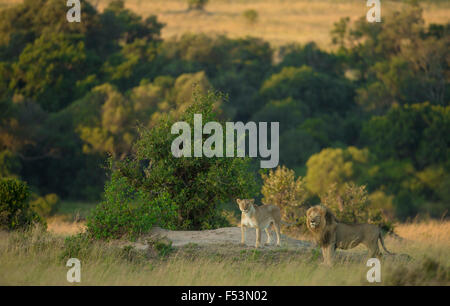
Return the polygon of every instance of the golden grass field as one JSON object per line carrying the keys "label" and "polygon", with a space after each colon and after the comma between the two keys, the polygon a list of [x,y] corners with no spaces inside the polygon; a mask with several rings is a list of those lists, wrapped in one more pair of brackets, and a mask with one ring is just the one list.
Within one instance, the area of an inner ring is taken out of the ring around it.
{"label": "golden grass field", "polygon": [[[126,7],[145,17],[152,14],[157,15],[159,20],[166,24],[162,31],[163,39],[181,35],[185,32],[215,34],[225,34],[233,38],[251,36],[263,38],[275,46],[293,42],[305,43],[314,40],[321,48],[330,48],[330,37],[329,33],[334,23],[342,17],[349,16],[352,21],[366,15],[368,9],[364,0],[211,0],[204,12],[192,11],[187,11],[187,0],[125,0]],[[427,23],[446,23],[450,21],[450,1],[426,1],[421,4],[424,9],[424,17]],[[382,17],[387,16],[393,11],[402,9],[405,4],[397,1],[383,0],[381,6]],[[259,16],[256,23],[250,24],[243,16],[243,12],[250,9],[256,10]],[[111,0],[90,0],[101,11]],[[5,7],[22,2],[22,0],[0,0],[0,7]]]}
{"label": "golden grass field", "polygon": [[[319,249],[296,250],[284,248],[255,250],[251,247],[242,247],[234,245],[201,246],[194,244],[172,249],[166,255],[155,250],[140,251],[129,246],[129,241],[100,242],[91,242],[77,249],[78,245],[69,247],[64,244],[64,238],[83,229],[83,222],[69,222],[57,217],[48,220],[48,232],[35,229],[26,233],[14,233],[0,232],[0,285],[72,285],[66,281],[67,269],[64,264],[69,257],[78,257],[81,261],[81,285],[370,285],[366,279],[367,268],[363,259],[366,251],[361,248],[339,253],[343,256],[333,268],[322,265]],[[450,285],[450,221],[431,221],[419,223],[397,224],[396,231],[403,240],[387,237],[385,242],[388,249],[400,255],[394,256],[386,256],[382,263],[382,285]],[[79,253],[67,253],[69,249]]]}
{"label": "golden grass field", "polygon": [[[78,244],[67,246],[65,238],[84,230],[84,222],[74,222],[63,216],[54,216],[48,220],[48,231],[43,231],[36,229],[23,233],[0,232],[0,285],[72,285],[66,281],[66,260],[71,256],[77,255],[82,262],[81,285],[368,285],[366,278],[367,268],[359,255],[366,252],[362,247],[355,250],[356,258],[344,257],[332,268],[322,265],[318,249],[299,251],[282,248],[277,250],[260,250],[230,245],[205,248],[197,245],[171,249],[165,253],[160,250],[142,251],[123,246],[130,242],[91,242],[86,245]],[[187,12],[186,0],[125,0],[126,7],[144,16],[154,14],[166,25],[162,31],[163,38],[179,36],[186,32],[214,34],[225,34],[232,37],[256,36],[269,41],[275,46],[291,42],[303,43],[314,40],[322,48],[330,48],[330,31],[334,22],[347,15],[354,20],[366,14],[367,9],[363,0],[211,0],[204,12]],[[409,261],[406,256],[386,257],[382,264],[382,285],[450,285],[450,221],[429,221],[396,225],[395,231],[403,240],[386,237],[386,247],[395,253],[408,255],[413,258]],[[438,1],[422,4],[426,23],[448,23],[450,14],[450,1]],[[384,0],[382,4],[382,17],[402,7],[402,3]],[[255,24],[249,24],[242,15],[248,8],[258,11],[259,19]],[[18,4],[22,0],[0,0],[0,8]],[[102,10],[110,0],[91,0]]]}

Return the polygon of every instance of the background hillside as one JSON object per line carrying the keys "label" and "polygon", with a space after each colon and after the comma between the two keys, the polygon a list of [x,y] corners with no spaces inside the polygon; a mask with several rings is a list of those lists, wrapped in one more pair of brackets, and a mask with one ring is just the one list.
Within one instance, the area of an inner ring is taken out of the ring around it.
{"label": "background hillside", "polygon": [[[180,35],[186,32],[214,34],[225,34],[231,38],[244,37],[248,35],[259,37],[277,46],[291,42],[307,43],[314,40],[321,48],[331,48],[329,30],[337,20],[343,17],[349,17],[354,21],[367,13],[366,2],[361,0],[211,0],[205,8],[205,12],[187,11],[188,5],[186,0],[126,0],[124,6],[144,17],[151,15],[156,15],[160,21],[166,24],[161,33],[164,39]],[[450,12],[450,2],[443,0],[426,0],[419,1],[424,9],[424,18],[426,23],[447,23]],[[382,15],[387,16],[394,11],[403,9],[407,1],[397,0],[384,0],[382,6]],[[258,15],[257,21],[253,23],[248,21],[244,16],[245,10],[255,10]],[[112,0],[91,0],[90,2],[100,10],[104,9]],[[23,0],[0,0],[0,7],[6,7],[23,2]]]}
{"label": "background hillside", "polygon": [[[0,37],[0,172],[2,177],[15,177],[27,182],[32,188],[34,206],[42,214],[47,215],[80,202],[97,202],[104,199],[105,182],[110,180],[106,159],[123,161],[137,153],[134,145],[139,138],[138,124],[153,130],[165,115],[180,116],[192,102],[193,84],[202,95],[213,89],[225,93],[229,100],[220,104],[218,117],[234,121],[280,121],[280,164],[294,171],[308,195],[300,204],[311,205],[324,200],[325,195],[341,198],[363,186],[371,206],[382,211],[384,218],[403,220],[417,216],[445,217],[450,204],[449,30],[449,4],[445,1],[382,1],[382,23],[369,24],[365,18],[367,9],[363,1],[210,1],[203,10],[188,10],[186,1],[83,1],[81,23],[68,23],[65,19],[67,8],[61,1],[52,0],[1,1]],[[262,181],[256,161],[249,171],[257,187],[240,192],[261,199]]]}

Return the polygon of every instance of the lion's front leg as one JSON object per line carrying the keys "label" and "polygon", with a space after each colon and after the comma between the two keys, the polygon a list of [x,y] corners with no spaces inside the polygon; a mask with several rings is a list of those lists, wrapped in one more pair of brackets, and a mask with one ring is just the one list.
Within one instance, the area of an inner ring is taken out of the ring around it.
{"label": "lion's front leg", "polygon": [[331,240],[327,245],[322,248],[322,251],[324,259],[325,264],[329,265],[327,266],[332,266],[334,262],[335,252],[336,247],[336,243],[335,239],[331,239]]}
{"label": "lion's front leg", "polygon": [[260,228],[256,228],[256,242],[255,247],[258,248],[259,248],[259,247],[261,243],[261,230]]}
{"label": "lion's front leg", "polygon": [[330,245],[327,246],[322,248],[322,254],[324,259],[324,263],[329,266],[331,266],[333,265],[334,255],[334,246]]}
{"label": "lion's front leg", "polygon": [[241,245],[245,245],[245,225],[241,224]]}

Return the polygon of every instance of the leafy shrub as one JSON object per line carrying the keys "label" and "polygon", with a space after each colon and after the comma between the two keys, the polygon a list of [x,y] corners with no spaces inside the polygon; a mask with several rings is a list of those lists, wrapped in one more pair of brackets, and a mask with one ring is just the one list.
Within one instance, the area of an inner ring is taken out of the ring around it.
{"label": "leafy shrub", "polygon": [[41,197],[36,194],[33,194],[31,198],[30,205],[35,212],[37,213],[41,216],[49,216],[54,206],[59,203],[59,196],[53,193]]}
{"label": "leafy shrub", "polygon": [[277,205],[281,210],[283,219],[288,222],[292,223],[296,223],[305,215],[306,209],[305,203],[308,197],[308,193],[303,178],[299,176],[296,180],[294,171],[283,166],[279,166],[274,170],[270,170],[268,174],[262,173],[263,184],[261,192],[264,196],[262,200],[263,204],[270,204]]}
{"label": "leafy shrub", "polygon": [[0,151],[0,176],[3,177],[14,177],[16,173],[19,173],[21,166],[19,159],[14,154],[14,153],[8,150],[2,150],[4,151]]}
{"label": "leafy shrub", "polygon": [[251,24],[257,23],[259,15],[257,11],[253,9],[248,9],[243,12],[243,17]]}
{"label": "leafy shrub", "polygon": [[191,9],[203,10],[206,5],[209,1],[210,0],[188,0],[188,8]]}
{"label": "leafy shrub", "polygon": [[[135,229],[147,229],[153,224],[158,224],[163,227],[174,227],[178,229],[210,229],[229,225],[218,208],[218,204],[239,197],[249,197],[255,190],[255,179],[249,169],[249,158],[207,157],[176,158],[171,153],[172,141],[179,136],[171,134],[171,127],[175,122],[184,121],[193,127],[193,114],[203,114],[202,122],[218,121],[217,104],[223,97],[219,94],[210,92],[206,95],[194,94],[194,102],[177,118],[170,116],[163,117],[153,129],[140,128],[140,138],[135,145],[136,155],[130,159],[115,162],[112,180],[105,191],[106,199],[96,210],[90,224],[91,230],[101,237],[111,235],[115,236],[129,232],[136,232]],[[143,216],[150,218],[148,222],[143,222]],[[137,203],[137,208],[132,208],[133,201]],[[138,221],[140,226],[135,226]]]}
{"label": "leafy shrub", "polygon": [[320,196],[322,204],[331,209],[339,221],[348,224],[371,223],[379,226],[384,230],[391,233],[393,230],[393,224],[384,217],[381,209],[372,207],[372,206],[369,200],[369,196],[365,186],[358,186],[353,183],[345,183],[342,189],[338,189],[337,184],[335,183],[330,185],[329,190]]}
{"label": "leafy shrub", "polygon": [[157,253],[159,257],[165,257],[171,253],[174,249],[172,246],[172,241],[168,239],[165,237],[155,237],[150,239],[149,240],[148,238],[147,243],[151,249],[152,248]]}
{"label": "leafy shrub", "polygon": [[176,207],[169,201],[169,197],[167,193],[163,192],[159,195],[151,199],[144,193],[135,189],[128,184],[125,177],[121,177],[119,172],[114,172],[110,181],[106,184],[105,193],[105,200],[96,207],[92,213],[87,219],[87,231],[89,235],[97,239],[119,238],[125,235],[133,238],[144,232],[148,231],[155,225],[169,228],[173,228],[173,221],[176,217]]}
{"label": "leafy shrub", "polygon": [[336,188],[336,192],[343,192],[344,186],[346,182],[355,181],[366,173],[367,166],[369,158],[369,151],[366,149],[361,149],[352,146],[345,148],[325,148],[322,151],[311,156],[306,163],[307,169],[306,179],[308,190],[312,193],[319,196],[326,193],[332,184],[337,184],[332,188]]}
{"label": "leafy shrub", "polygon": [[11,230],[13,230],[29,226],[34,223],[45,224],[38,214],[31,209],[29,201],[29,190],[26,182],[20,181],[19,179],[9,178],[2,178],[0,181],[0,228]]}
{"label": "leafy shrub", "polygon": [[90,249],[91,244],[88,235],[81,233],[75,235],[69,236],[65,238],[64,243],[63,251],[61,252],[60,257],[62,260],[66,260],[69,258],[78,258],[78,259],[86,257]]}

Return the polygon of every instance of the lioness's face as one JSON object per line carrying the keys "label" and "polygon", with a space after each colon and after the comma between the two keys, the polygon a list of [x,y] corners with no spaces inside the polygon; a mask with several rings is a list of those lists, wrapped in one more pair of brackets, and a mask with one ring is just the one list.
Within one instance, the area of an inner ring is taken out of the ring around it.
{"label": "lioness's face", "polygon": [[254,199],[237,199],[237,204],[238,204],[241,211],[241,212],[248,213],[253,206],[254,202]]}
{"label": "lioness's face", "polygon": [[311,207],[307,212],[307,221],[309,225],[312,229],[314,229],[320,226],[321,220],[321,216],[322,214],[320,209],[316,207]]}

